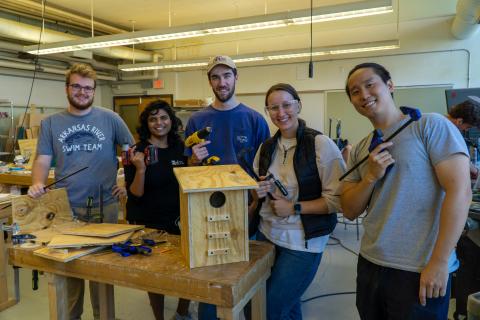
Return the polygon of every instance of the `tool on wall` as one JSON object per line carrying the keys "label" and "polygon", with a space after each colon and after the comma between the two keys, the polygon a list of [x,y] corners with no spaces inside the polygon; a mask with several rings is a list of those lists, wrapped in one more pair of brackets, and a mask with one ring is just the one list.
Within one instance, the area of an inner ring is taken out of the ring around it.
{"label": "tool on wall", "polygon": [[[197,144],[201,143],[205,141],[205,137],[206,139],[212,131],[212,127],[206,127],[202,129],[195,132],[185,139],[185,147],[190,148]],[[212,165],[218,163],[221,159],[217,156],[212,156],[208,158],[203,160],[202,163],[204,165]]]}
{"label": "tool on wall", "polygon": [[[348,139],[342,139],[341,136],[341,119],[331,118],[329,118],[329,131],[328,135],[335,143],[340,150],[341,152],[348,144]],[[332,138],[332,133],[331,135],[332,127],[332,122],[336,120],[336,138]]]}
{"label": "tool on wall", "polygon": [[[419,109],[403,106],[399,108],[401,110],[403,114],[411,116],[410,117],[410,119],[393,133],[387,138],[383,142],[387,142],[391,140],[402,131],[412,123],[412,122],[417,121],[421,118],[421,112]],[[341,181],[368,159],[369,155],[367,155],[362,159],[349,170],[339,178],[339,181]]]}

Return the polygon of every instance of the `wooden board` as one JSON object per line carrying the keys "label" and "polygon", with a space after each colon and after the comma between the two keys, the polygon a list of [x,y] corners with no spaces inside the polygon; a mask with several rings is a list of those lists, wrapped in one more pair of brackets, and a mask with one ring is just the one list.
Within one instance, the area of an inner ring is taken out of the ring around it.
{"label": "wooden board", "polygon": [[111,245],[115,243],[125,242],[131,238],[134,232],[129,232],[123,234],[108,238],[102,237],[93,237],[72,235],[60,234],[54,236],[46,247],[53,248],[74,248],[92,246]]}
{"label": "wooden board", "polygon": [[106,238],[138,230],[142,229],[146,226],[140,225],[117,224],[105,223],[91,223],[75,228],[60,231],[64,234],[69,235],[85,236],[98,237],[106,237]]}
{"label": "wooden board", "polygon": [[[33,232],[31,233],[37,237],[33,241],[37,243],[47,245],[56,235],[62,235],[61,230],[71,229],[78,227],[78,224],[84,224],[84,222],[73,222],[59,225],[54,228],[50,228],[38,231]],[[154,229],[150,229],[146,228],[135,232],[131,238],[134,239],[142,237],[148,237],[157,231]]]}
{"label": "wooden board", "polygon": [[257,182],[253,179],[238,165],[216,165],[214,166],[202,166],[188,167],[174,168],[174,173],[179,183],[181,190],[186,193],[195,192],[200,192],[216,190],[228,190],[251,189],[259,188]]}
{"label": "wooden board", "polygon": [[19,225],[21,233],[29,233],[72,221],[72,214],[65,187],[48,191],[48,192],[35,200],[27,195],[20,196],[16,198],[12,199],[12,215],[13,221]]}
{"label": "wooden board", "polygon": [[54,236],[61,234],[60,230],[77,227],[79,223],[84,223],[82,222],[72,222],[74,221],[63,224],[57,226],[45,229],[32,232],[30,233],[37,237],[33,240],[33,241],[40,244],[45,244],[49,243]]}
{"label": "wooden board", "polygon": [[105,248],[103,245],[98,247],[85,248],[64,250],[60,249],[54,249],[46,247],[41,248],[34,251],[34,255],[37,255],[49,259],[61,262],[68,262],[83,256],[99,251]]}

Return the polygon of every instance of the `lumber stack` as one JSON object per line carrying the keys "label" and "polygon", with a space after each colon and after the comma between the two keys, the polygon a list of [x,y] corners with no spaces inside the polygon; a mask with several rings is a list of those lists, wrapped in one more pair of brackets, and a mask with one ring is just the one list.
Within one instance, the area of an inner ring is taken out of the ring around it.
{"label": "lumber stack", "polygon": [[19,227],[21,234],[32,234],[36,238],[23,244],[27,247],[45,246],[35,250],[34,254],[50,259],[63,262],[67,262],[80,257],[100,250],[115,243],[122,243],[135,236],[135,232],[145,228],[141,225],[137,225],[102,223],[88,223],[73,220],[66,190],[62,188],[49,191],[37,199],[33,199],[26,195],[12,199],[12,219]]}
{"label": "lumber stack", "polygon": [[[64,225],[58,233],[53,232],[46,246],[34,251],[34,254],[50,259],[62,262],[67,262],[91,253],[99,251],[115,243],[122,243],[128,240],[134,236],[135,231],[141,230],[145,227],[141,225],[111,224],[107,223],[101,223],[99,224],[85,224],[81,226],[75,225]],[[38,234],[37,239],[47,240],[43,234]]]}

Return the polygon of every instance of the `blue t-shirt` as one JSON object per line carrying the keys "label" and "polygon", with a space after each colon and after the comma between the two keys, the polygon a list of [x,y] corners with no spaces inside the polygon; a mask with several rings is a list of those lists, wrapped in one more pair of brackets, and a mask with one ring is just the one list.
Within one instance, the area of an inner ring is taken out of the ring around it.
{"label": "blue t-shirt", "polygon": [[131,145],[135,142],[126,125],[119,115],[110,110],[99,107],[93,107],[87,115],[77,116],[65,111],[51,115],[42,121],[36,154],[52,156],[56,162],[55,175],[56,180],[88,165],[89,168],[56,184],[56,188],[66,187],[71,207],[85,207],[89,196],[94,197],[94,206],[99,206],[99,189],[102,185],[104,204],[108,204],[115,201],[112,195],[112,189],[116,181],[117,165],[116,146],[126,143]]}
{"label": "blue t-shirt", "polygon": [[[231,110],[221,111],[209,106],[193,114],[189,120],[185,132],[185,137],[189,137],[193,133],[206,127],[211,127],[212,131],[207,138],[211,143],[206,146],[210,156],[218,156],[220,160],[219,164],[238,164],[237,155],[241,150],[246,149],[251,150],[244,155],[248,163],[252,164],[258,147],[271,135],[266,121],[261,114],[243,104],[240,104]],[[192,153],[190,148],[185,149],[185,155],[190,157]]]}

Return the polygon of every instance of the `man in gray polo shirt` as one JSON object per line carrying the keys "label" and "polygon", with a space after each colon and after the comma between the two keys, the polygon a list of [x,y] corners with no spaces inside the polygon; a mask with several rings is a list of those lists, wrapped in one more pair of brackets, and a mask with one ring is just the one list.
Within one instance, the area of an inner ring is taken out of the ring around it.
{"label": "man in gray polo shirt", "polygon": [[454,248],[465,224],[471,197],[468,151],[458,130],[443,116],[436,114],[426,114],[408,126],[390,142],[370,147],[372,142],[382,136],[386,138],[408,121],[409,117],[396,108],[393,98],[393,85],[389,72],[382,66],[372,62],[354,66],[347,79],[346,91],[357,112],[369,119],[376,130],[358,143],[351,151],[348,167],[352,167],[368,154],[368,160],[346,178],[342,189],[341,202],[344,215],[353,220],[366,210],[367,214],[363,221],[365,232],[362,240],[357,270],[357,306],[361,319],[412,319],[416,320],[431,319],[446,319],[448,313],[451,273],[459,267]]}
{"label": "man in gray polo shirt", "polygon": [[[81,220],[87,220],[86,209],[87,197],[93,197],[93,210],[89,220],[96,222],[92,217],[99,217],[99,194],[103,193],[103,222],[117,223],[118,216],[118,203],[116,198],[122,190],[116,186],[117,159],[116,154],[116,146],[126,143],[131,145],[135,142],[126,125],[117,113],[103,108],[92,106],[96,85],[96,73],[90,66],[83,64],[74,64],[66,74],[66,92],[69,103],[68,110],[51,115],[42,121],[37,149],[37,155],[32,168],[32,184],[27,193],[32,197],[38,197],[46,192],[44,188],[52,160],[56,161],[55,172],[56,180],[88,165],[88,169],[60,182],[55,187],[66,187],[74,216]],[[80,319],[83,311],[84,279],[68,278],[67,285],[68,291],[69,319]],[[90,295],[95,318],[99,317],[98,283],[90,282]]]}

